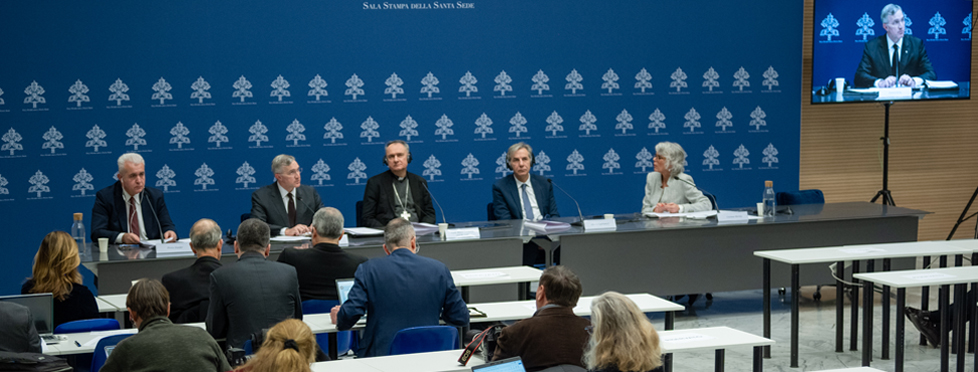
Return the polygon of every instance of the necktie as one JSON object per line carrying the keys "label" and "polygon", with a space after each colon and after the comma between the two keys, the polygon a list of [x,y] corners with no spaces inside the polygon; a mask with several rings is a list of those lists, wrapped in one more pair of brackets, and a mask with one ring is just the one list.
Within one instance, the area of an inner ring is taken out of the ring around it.
{"label": "necktie", "polygon": [[141,237],[139,225],[139,221],[137,212],[137,208],[135,202],[135,196],[131,196],[129,200],[129,214],[128,218],[129,224],[129,232]]}
{"label": "necktie", "polygon": [[289,227],[292,227],[296,225],[296,211],[292,193],[288,193],[287,195],[289,199],[288,204],[288,209]]}
{"label": "necktie", "polygon": [[533,220],[534,216],[531,203],[529,196],[527,192],[527,184],[523,183],[522,186],[522,202],[524,209],[524,219]]}
{"label": "necktie", "polygon": [[894,54],[893,52],[892,64],[894,75],[899,81],[900,74],[899,70],[900,54],[900,49],[898,44],[893,45]]}

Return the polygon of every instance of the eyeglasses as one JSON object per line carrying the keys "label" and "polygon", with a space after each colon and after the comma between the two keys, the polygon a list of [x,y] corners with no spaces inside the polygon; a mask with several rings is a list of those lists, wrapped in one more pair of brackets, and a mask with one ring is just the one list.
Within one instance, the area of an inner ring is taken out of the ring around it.
{"label": "eyeglasses", "polygon": [[298,168],[285,173],[286,176],[294,176],[302,173],[302,168]]}

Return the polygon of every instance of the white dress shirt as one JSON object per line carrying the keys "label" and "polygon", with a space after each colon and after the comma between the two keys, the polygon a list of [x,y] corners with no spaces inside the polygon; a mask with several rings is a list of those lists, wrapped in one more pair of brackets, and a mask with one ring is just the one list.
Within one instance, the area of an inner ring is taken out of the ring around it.
{"label": "white dress shirt", "polygon": [[[145,227],[141,205],[142,198],[140,193],[134,196],[131,196],[123,189],[122,195],[126,209],[126,231],[128,232],[130,223],[129,222],[129,202],[130,198],[135,197],[136,212],[137,214],[140,232],[139,240],[143,241],[147,240]],[[125,233],[119,233],[114,242],[118,244],[122,243],[122,238]]]}
{"label": "white dress shirt", "polygon": [[514,174],[514,178],[516,182],[517,190],[521,208],[521,215],[525,208],[522,197],[523,189],[523,184],[527,185],[526,190],[531,205],[533,216],[530,218],[524,215],[524,219],[535,221],[540,220],[543,218],[536,199],[532,184],[530,182],[533,177],[528,177],[526,182],[522,182],[516,179]]}

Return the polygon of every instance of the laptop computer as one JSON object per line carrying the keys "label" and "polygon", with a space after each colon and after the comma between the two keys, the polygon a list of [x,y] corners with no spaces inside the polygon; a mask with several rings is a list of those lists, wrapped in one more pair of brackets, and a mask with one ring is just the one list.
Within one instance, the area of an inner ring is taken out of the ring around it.
{"label": "laptop computer", "polygon": [[30,310],[34,323],[36,329],[40,337],[48,343],[56,343],[59,338],[54,335],[53,302],[53,295],[50,293],[41,293],[37,294],[16,295],[6,296],[0,296],[0,301],[15,303],[26,307]]}
{"label": "laptop computer", "polygon": [[341,305],[347,301],[349,293],[352,288],[354,284],[354,279],[350,278],[348,279],[335,279],[336,287],[339,301],[340,305]]}
{"label": "laptop computer", "polygon": [[520,357],[514,357],[492,362],[477,366],[474,366],[470,369],[474,372],[526,372]]}

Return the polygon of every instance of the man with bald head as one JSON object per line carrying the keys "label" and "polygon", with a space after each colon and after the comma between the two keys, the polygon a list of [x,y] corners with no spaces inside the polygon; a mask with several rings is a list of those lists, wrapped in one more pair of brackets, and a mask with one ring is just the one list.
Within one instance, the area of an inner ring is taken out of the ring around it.
{"label": "man with bald head", "polygon": [[325,207],[318,210],[313,217],[311,225],[313,247],[308,249],[287,248],[280,254],[278,261],[295,267],[298,278],[300,294],[303,301],[312,299],[325,300],[338,300],[335,283],[336,279],[353,278],[356,271],[360,264],[367,261],[366,257],[346,252],[338,245],[343,235],[344,218],[340,211],[332,207]]}
{"label": "man with bald head", "polygon": [[221,227],[214,221],[206,218],[198,221],[192,226],[190,233],[190,245],[197,258],[192,266],[164,275],[161,282],[170,294],[171,307],[169,317],[173,323],[184,323],[203,322],[207,314],[209,303],[209,288],[211,272],[221,267],[220,257],[223,245]]}

